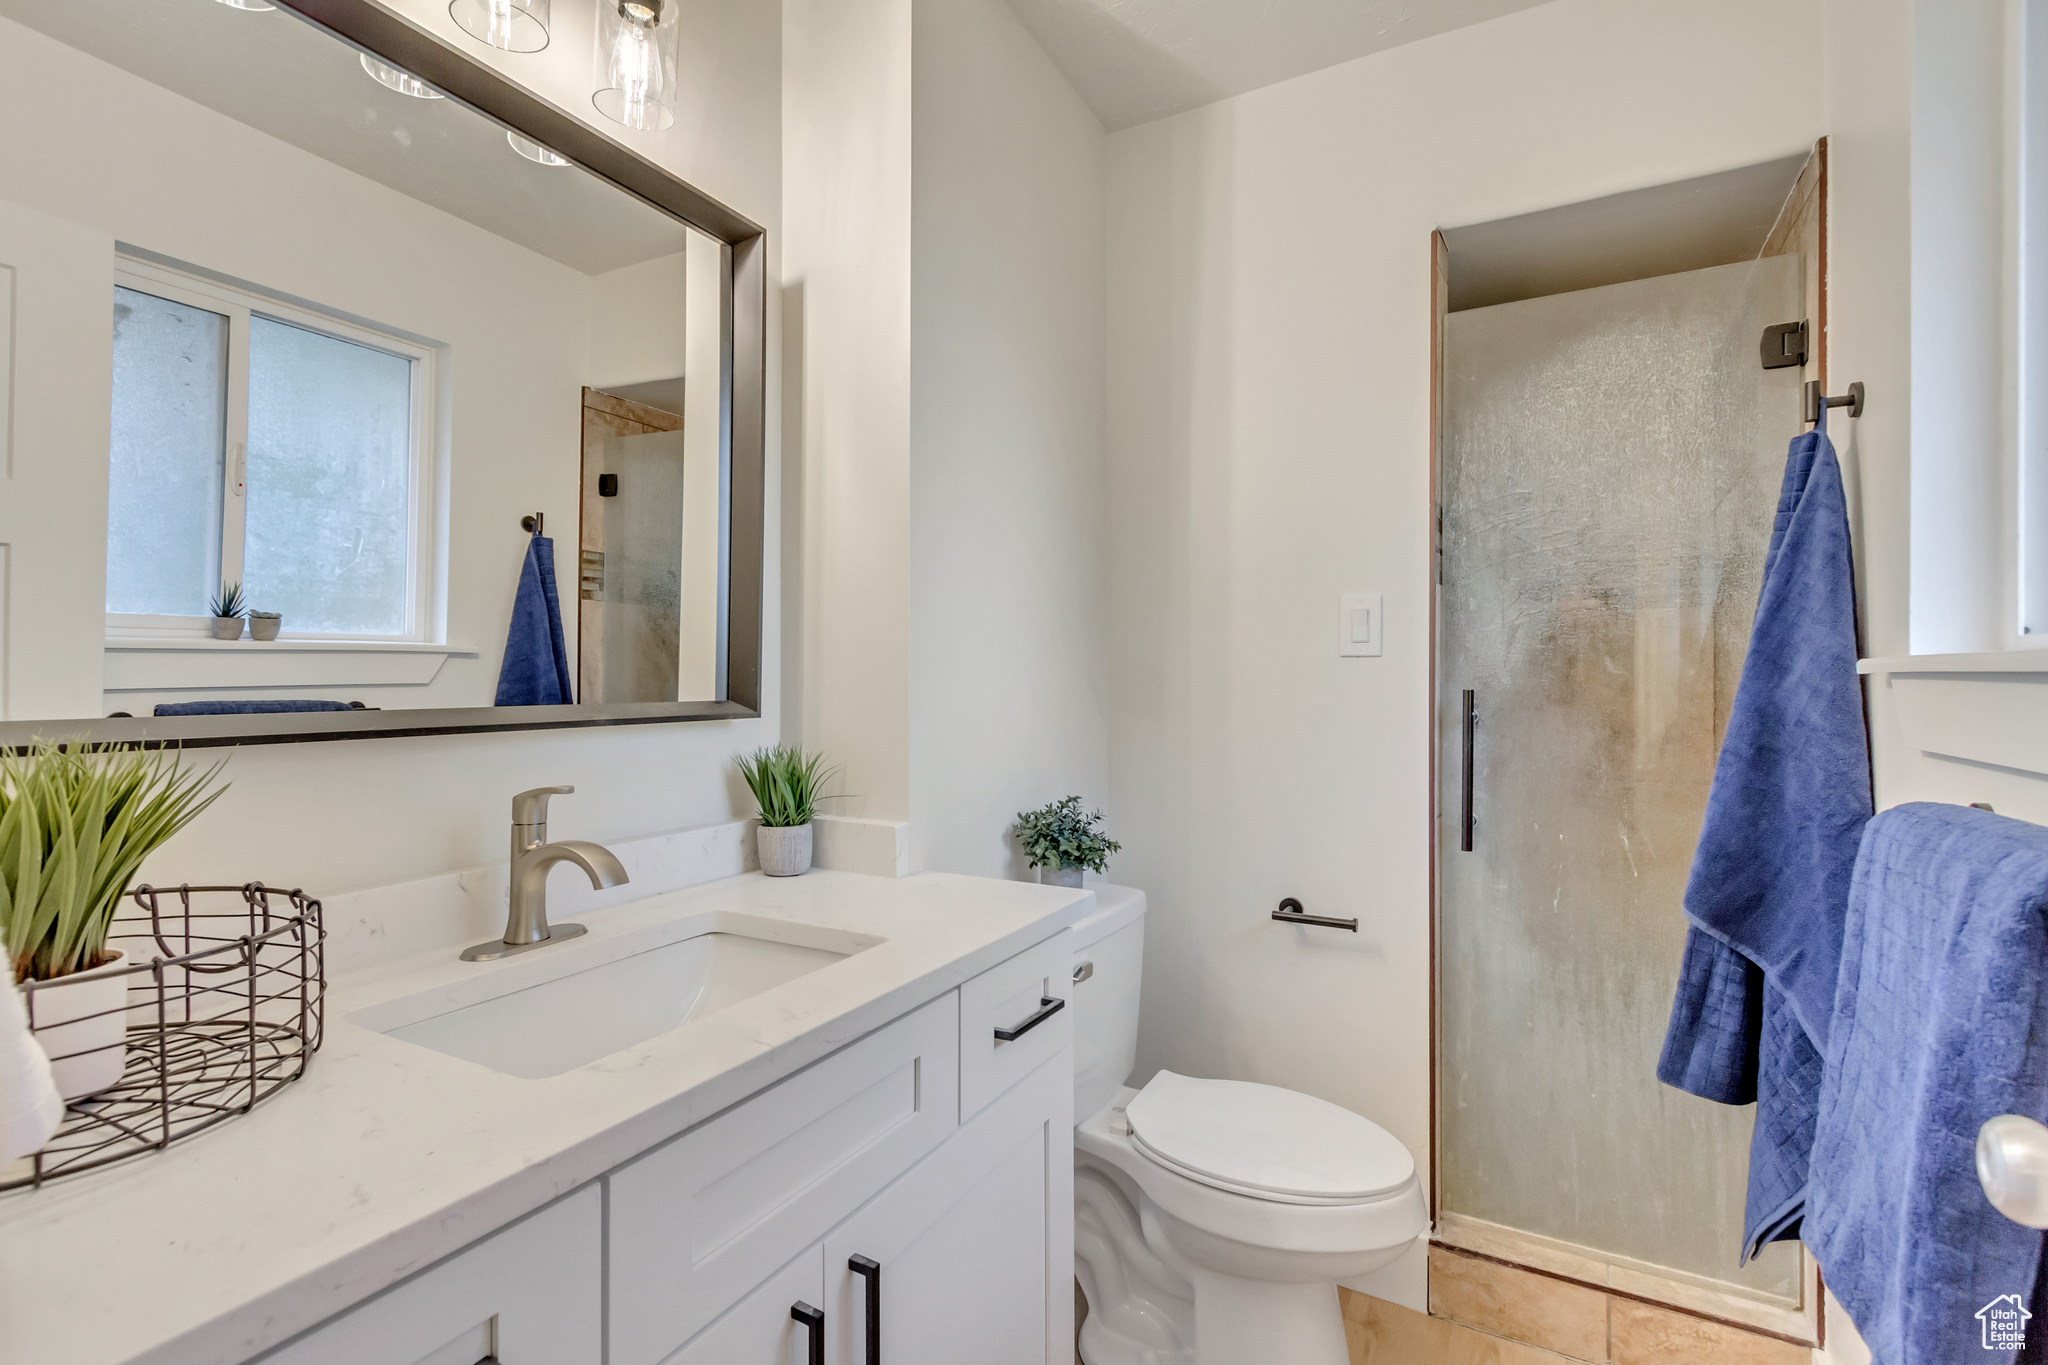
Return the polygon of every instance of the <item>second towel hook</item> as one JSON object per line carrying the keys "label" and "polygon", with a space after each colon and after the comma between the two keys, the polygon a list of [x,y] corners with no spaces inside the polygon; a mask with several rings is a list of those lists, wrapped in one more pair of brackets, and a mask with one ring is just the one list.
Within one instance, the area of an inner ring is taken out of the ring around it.
{"label": "second towel hook", "polygon": [[536,536],[544,535],[544,513],[537,513],[522,516],[520,523],[521,528]]}
{"label": "second towel hook", "polygon": [[1810,424],[1820,421],[1824,408],[1847,408],[1849,417],[1860,418],[1864,411],[1865,385],[1860,381],[1851,383],[1845,396],[1827,396],[1822,393],[1822,384],[1816,380],[1809,380],[1803,386],[1804,396],[1803,421]]}

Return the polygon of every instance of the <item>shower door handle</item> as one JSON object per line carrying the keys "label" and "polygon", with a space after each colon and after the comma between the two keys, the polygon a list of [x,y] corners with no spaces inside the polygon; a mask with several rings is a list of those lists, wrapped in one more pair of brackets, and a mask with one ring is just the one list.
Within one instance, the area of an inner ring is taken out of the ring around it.
{"label": "shower door handle", "polygon": [[1473,850],[1474,806],[1474,756],[1477,715],[1475,690],[1465,689],[1463,693],[1463,732],[1460,837],[1460,851],[1469,852]]}

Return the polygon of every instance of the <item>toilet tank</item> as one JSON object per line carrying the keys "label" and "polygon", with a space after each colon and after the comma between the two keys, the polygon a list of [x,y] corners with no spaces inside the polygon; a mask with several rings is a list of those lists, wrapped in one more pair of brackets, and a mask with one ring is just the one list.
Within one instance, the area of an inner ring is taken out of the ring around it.
{"label": "toilet tank", "polygon": [[1074,982],[1070,993],[1075,1051],[1075,1120],[1078,1125],[1110,1101],[1134,1070],[1142,967],[1146,897],[1139,889],[1094,883],[1098,909],[1073,927],[1074,972],[1085,978]]}

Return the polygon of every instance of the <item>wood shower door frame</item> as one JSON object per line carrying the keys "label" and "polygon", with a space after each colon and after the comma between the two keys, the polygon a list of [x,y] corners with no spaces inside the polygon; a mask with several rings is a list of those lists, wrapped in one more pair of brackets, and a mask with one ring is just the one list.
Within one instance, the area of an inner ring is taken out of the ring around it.
{"label": "wood shower door frame", "polygon": [[[1439,680],[1443,510],[1441,480],[1443,354],[1451,265],[1447,242],[1439,229],[1431,232],[1429,523],[1428,802],[1430,936],[1429,1027],[1430,1064],[1429,1097],[1431,1247],[1491,1261],[1621,1298],[1641,1301],[1800,1345],[1818,1347],[1825,1344],[1824,1293],[1818,1266],[1801,1244],[1801,1307],[1790,1310],[1715,1289],[1709,1283],[1614,1257],[1594,1257],[1569,1244],[1449,1213],[1442,1207],[1442,1021],[1442,968],[1441,789]],[[1827,284],[1828,204],[1827,139],[1817,142],[1756,258],[1806,252],[1811,266],[1804,272],[1809,353],[1804,377],[1827,383]]]}

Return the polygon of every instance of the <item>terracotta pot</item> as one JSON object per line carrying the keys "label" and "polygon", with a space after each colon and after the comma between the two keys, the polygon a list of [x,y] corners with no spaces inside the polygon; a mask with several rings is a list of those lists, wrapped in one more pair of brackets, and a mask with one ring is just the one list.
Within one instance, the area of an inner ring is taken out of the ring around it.
{"label": "terracotta pot", "polygon": [[758,831],[757,847],[762,871],[766,876],[799,876],[810,869],[813,855],[813,826],[808,823],[799,826],[783,827],[761,826]]}
{"label": "terracotta pot", "polygon": [[244,622],[241,617],[216,617],[211,619],[211,628],[213,637],[220,640],[236,640],[242,637]]}
{"label": "terracotta pot", "polygon": [[1067,867],[1059,868],[1039,867],[1039,884],[1077,889],[1082,886],[1083,869],[1079,867]]}
{"label": "terracotta pot", "polygon": [[94,970],[36,984],[32,997],[32,1032],[48,1057],[59,1093],[68,1101],[103,1092],[120,1080],[125,1064],[126,1007],[129,978],[124,955],[116,953],[111,960]]}

